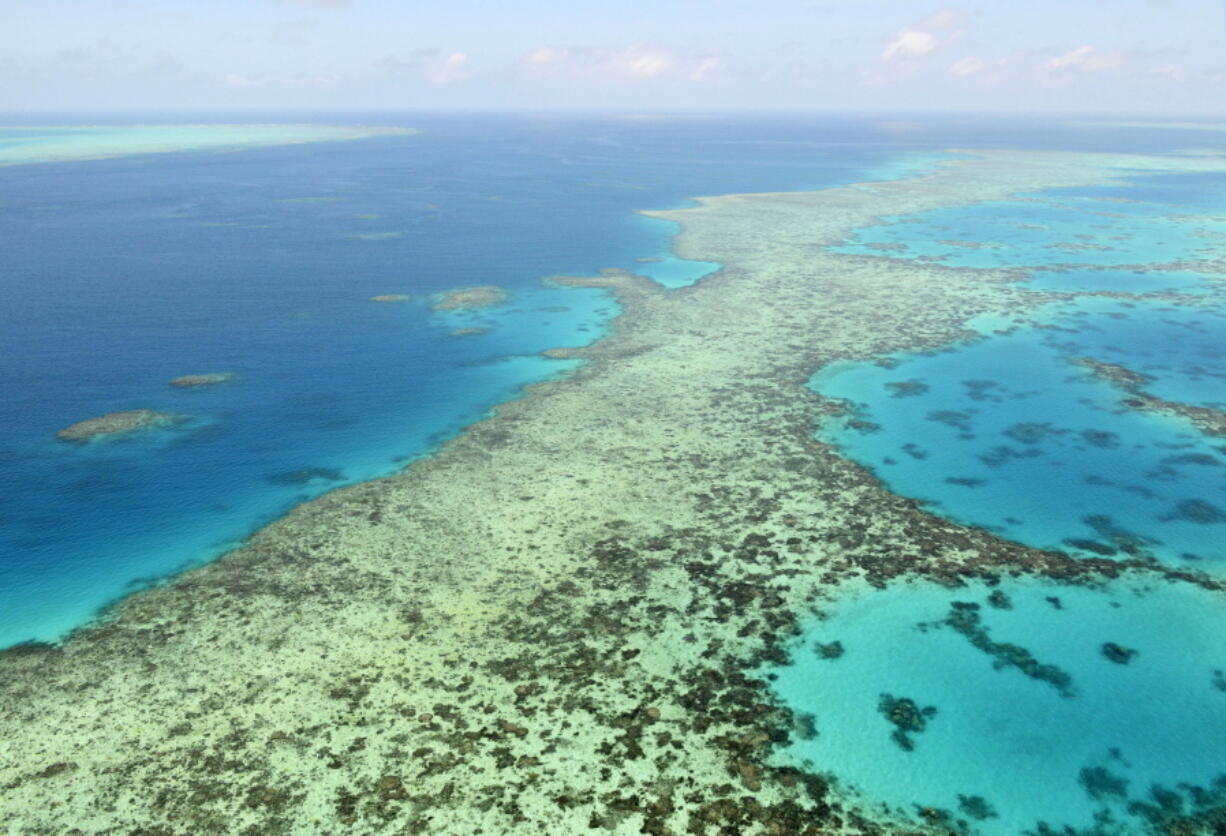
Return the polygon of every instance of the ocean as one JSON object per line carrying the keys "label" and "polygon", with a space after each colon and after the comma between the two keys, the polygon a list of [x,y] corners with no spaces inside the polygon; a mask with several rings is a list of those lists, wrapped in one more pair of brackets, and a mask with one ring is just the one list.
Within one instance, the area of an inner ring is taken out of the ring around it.
{"label": "ocean", "polygon": [[[304,122],[417,130],[255,147],[238,135],[193,150],[144,153],[35,163],[40,131],[12,130],[0,144],[0,192],[0,392],[0,647],[61,641],[125,596],[218,557],[296,505],[336,488],[396,473],[533,383],[567,375],[581,362],[543,352],[589,344],[617,325],[618,303],[604,290],[557,287],[548,277],[626,269],[677,291],[721,269],[718,263],[682,259],[671,248],[678,227],[635,212],[680,207],[699,195],[803,190],[916,176],[970,148],[1169,154],[1213,144],[1217,135],[1187,129],[951,116],[372,113],[211,115],[214,124]],[[1226,408],[1222,274],[1213,265],[1226,228],[1226,177],[1122,171],[1128,184],[1027,194],[1027,199],[882,218],[833,249],[849,255],[1012,270],[1024,293],[1048,294],[1029,318],[982,317],[959,344],[817,369],[810,386],[848,409],[813,428],[813,434],[928,511],[1033,547],[1218,575],[1226,568],[1226,444],[1186,414],[1125,404],[1141,396],[1209,411]],[[1226,784],[1220,705],[1226,698],[1225,611],[1213,595],[1191,586],[1116,582],[1092,588],[1007,578],[953,590],[919,582],[850,592],[800,626],[787,660],[758,671],[802,723],[771,757],[819,773],[875,815],[967,833],[1131,833],[1218,802]],[[82,444],[57,439],[58,430],[94,416],[139,408],[182,416],[174,425]],[[65,114],[40,122],[114,134],[137,124],[188,124],[172,113],[99,118]],[[502,303],[474,310],[435,310],[447,291],[490,284],[508,294]],[[214,386],[172,387],[183,374],[233,374]],[[8,115],[0,127],[32,125],[31,115]]]}

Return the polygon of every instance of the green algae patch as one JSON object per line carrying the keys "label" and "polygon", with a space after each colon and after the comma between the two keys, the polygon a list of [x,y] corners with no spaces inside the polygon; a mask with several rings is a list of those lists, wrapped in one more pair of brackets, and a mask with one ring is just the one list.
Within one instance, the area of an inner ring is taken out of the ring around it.
{"label": "green algae patch", "polygon": [[111,413],[78,422],[58,431],[55,436],[63,441],[81,443],[123,436],[142,431],[172,427],[187,420],[184,416],[150,409],[137,409]]}
{"label": "green algae patch", "polygon": [[[840,361],[861,362],[899,351],[931,349],[976,336],[966,323],[983,313],[1018,321],[1050,297],[1018,288],[1013,274],[826,251],[883,214],[992,200],[1043,187],[1100,184],[1120,175],[1116,162],[1144,169],[1148,158],[994,152],[942,163],[918,178],[813,192],[705,197],[691,208],[651,214],[681,222],[680,256],[725,265],[717,274],[674,292],[625,271],[553,279],[557,285],[609,289],[623,312],[568,377],[536,385],[395,476],[336,490],[291,511],[222,559],[119,602],[106,622],[56,647],[0,653],[0,830],[39,832],[439,833],[798,834],[897,833],[815,770],[774,764],[770,754],[790,740],[815,734],[815,721],[778,704],[759,670],[787,659],[787,642],[814,607],[855,585],[914,575],[954,586],[973,578],[1040,574],[1070,585],[1129,570],[1214,587],[1212,578],[1156,566],[1033,550],[929,514],[814,437],[819,420],[846,407],[808,389],[814,371]],[[924,729],[904,702],[893,707],[920,759],[955,715],[924,716],[924,694],[903,688],[874,690],[914,702]],[[504,303],[506,292],[489,286],[456,290],[432,301],[442,311]],[[822,665],[836,675],[856,661],[854,635],[844,634]],[[339,475],[312,467],[271,477],[291,484]],[[906,832],[948,833],[936,812]],[[966,795],[966,809],[989,816],[995,802]],[[894,749],[887,720],[873,714],[874,729]]]}
{"label": "green algae patch", "polygon": [[0,165],[8,165],[111,158],[136,154],[168,153],[207,150],[234,150],[253,147],[411,135],[418,132],[412,129],[381,127],[296,124],[200,124],[193,125],[53,126],[16,126],[0,127]]}

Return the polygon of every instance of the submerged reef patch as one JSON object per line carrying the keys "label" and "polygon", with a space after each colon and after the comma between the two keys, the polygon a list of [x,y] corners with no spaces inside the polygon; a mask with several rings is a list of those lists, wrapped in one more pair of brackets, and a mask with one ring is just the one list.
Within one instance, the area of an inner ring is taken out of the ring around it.
{"label": "submerged reef patch", "polygon": [[409,301],[411,296],[404,294],[383,294],[370,297],[369,301],[379,303],[399,303]]}
{"label": "submerged reef patch", "polygon": [[149,409],[136,409],[111,413],[78,422],[58,431],[56,435],[60,440],[72,442],[86,442],[122,436],[146,430],[172,427],[187,421],[185,416]]}
{"label": "submerged reef patch", "polygon": [[170,385],[179,388],[209,387],[233,381],[238,376],[232,372],[192,374],[177,377],[169,381]]}
{"label": "submerged reef patch", "polygon": [[502,288],[492,285],[481,286],[461,288],[448,291],[438,296],[432,306],[435,311],[470,310],[492,307],[505,303],[510,295]]}

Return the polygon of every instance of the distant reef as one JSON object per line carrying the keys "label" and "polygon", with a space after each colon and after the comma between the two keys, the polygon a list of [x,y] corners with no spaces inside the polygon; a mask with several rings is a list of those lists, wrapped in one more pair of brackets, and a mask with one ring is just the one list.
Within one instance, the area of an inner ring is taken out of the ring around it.
{"label": "distant reef", "polygon": [[485,327],[462,327],[449,331],[449,336],[456,337],[472,336],[490,333],[492,329]]}
{"label": "distant reef", "polygon": [[399,303],[408,301],[411,297],[404,294],[384,294],[370,297],[369,301],[379,303]]}
{"label": "distant reef", "polygon": [[436,311],[477,309],[491,307],[504,303],[508,298],[507,292],[501,288],[493,285],[486,285],[473,287],[459,288],[440,294],[432,307]]}
{"label": "distant reef", "polygon": [[193,374],[177,377],[169,381],[169,385],[181,388],[190,388],[217,385],[231,381],[236,378],[236,374],[231,372]]}
{"label": "distant reef", "polygon": [[87,442],[95,439],[115,436],[149,429],[172,426],[186,420],[183,416],[147,409],[138,409],[110,413],[76,423],[59,431],[56,436],[62,440],[72,442]]}

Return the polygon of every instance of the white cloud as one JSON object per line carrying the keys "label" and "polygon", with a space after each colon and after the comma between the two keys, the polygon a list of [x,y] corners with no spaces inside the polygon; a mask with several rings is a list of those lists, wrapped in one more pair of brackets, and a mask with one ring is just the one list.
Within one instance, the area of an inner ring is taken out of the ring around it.
{"label": "white cloud", "polygon": [[350,0],[276,0],[281,4],[294,6],[302,8],[327,10],[344,8],[350,6]]}
{"label": "white cloud", "polygon": [[526,64],[541,66],[545,66],[566,61],[570,54],[570,50],[551,47],[541,47],[527,54],[523,60]]}
{"label": "white cloud", "polygon": [[335,87],[340,83],[340,77],[333,75],[277,74],[267,74],[263,73],[255,74],[229,73],[223,77],[223,82],[226,86],[242,88],[267,87]]}
{"label": "white cloud", "polygon": [[433,84],[447,84],[471,77],[472,73],[468,67],[466,54],[461,52],[454,52],[438,60],[430,63],[426,70],[426,78]]}
{"label": "white cloud", "polygon": [[983,60],[976,57],[968,57],[960,60],[951,65],[950,70],[952,74],[965,77],[974,75],[982,72],[989,65]]}
{"label": "white cloud", "polygon": [[538,78],[578,78],[601,81],[643,81],[668,79],[704,82],[725,69],[725,60],[721,55],[709,52],[695,52],[681,51],[664,46],[632,45],[618,48],[541,46],[528,52],[520,60],[521,70],[528,76]]}
{"label": "white cloud", "polygon": [[386,72],[412,75],[436,85],[445,85],[465,80],[476,75],[468,63],[468,54],[458,51],[445,53],[437,49],[420,49],[409,52],[407,57],[385,57],[374,62],[375,67]]}
{"label": "white cloud", "polygon": [[914,24],[912,28],[927,30],[936,29],[948,29],[962,24],[966,18],[966,13],[951,7],[945,7],[931,14]]}
{"label": "white cloud", "polygon": [[676,59],[672,51],[632,47],[625,50],[617,51],[610,54],[607,61],[608,66],[616,72],[631,78],[653,78],[668,72],[673,66]]}
{"label": "white cloud", "polygon": [[967,15],[959,10],[951,7],[945,7],[934,12],[902,29],[885,47],[880,56],[882,61],[888,62],[898,59],[921,58],[930,54],[961,36],[962,31],[959,27],[966,21]]}
{"label": "white cloud", "polygon": [[1061,55],[1054,57],[1047,62],[1046,67],[1053,71],[1098,71],[1117,68],[1123,64],[1123,57],[1119,55],[1104,55],[1096,52],[1093,46],[1083,45]]}
{"label": "white cloud", "polygon": [[689,72],[687,78],[692,81],[698,82],[706,80],[710,75],[719,72],[724,66],[724,62],[722,58],[716,57],[710,57],[701,60],[697,66]]}
{"label": "white cloud", "polygon": [[896,58],[919,57],[926,55],[934,51],[937,46],[937,39],[935,35],[929,32],[913,30],[903,30],[897,37],[886,46],[881,55],[882,61],[890,61]]}

